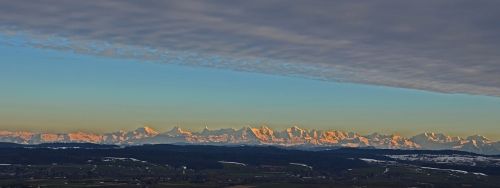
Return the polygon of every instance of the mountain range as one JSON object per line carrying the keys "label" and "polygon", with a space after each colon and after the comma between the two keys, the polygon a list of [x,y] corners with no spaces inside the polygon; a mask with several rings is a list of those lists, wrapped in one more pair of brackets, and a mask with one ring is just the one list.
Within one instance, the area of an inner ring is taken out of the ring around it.
{"label": "mountain range", "polygon": [[192,132],[179,127],[175,127],[169,131],[161,133],[150,127],[145,126],[132,131],[122,131],[100,134],[83,132],[61,133],[40,133],[25,131],[0,131],[0,142],[8,142],[22,144],[59,143],[86,143],[128,145],[157,144],[169,144],[174,143],[216,145],[264,145],[287,146],[318,147],[372,147],[382,149],[447,150],[455,150],[464,151],[482,154],[500,155],[500,142],[491,140],[481,135],[475,135],[467,137],[450,136],[439,133],[423,133],[409,138],[398,135],[386,135],[375,133],[368,135],[362,135],[352,132],[348,132],[333,130],[314,130],[305,129],[295,126],[280,131],[276,131],[266,126],[254,127],[247,126],[240,129],[234,129],[230,128],[213,130],[206,128],[199,132]]}

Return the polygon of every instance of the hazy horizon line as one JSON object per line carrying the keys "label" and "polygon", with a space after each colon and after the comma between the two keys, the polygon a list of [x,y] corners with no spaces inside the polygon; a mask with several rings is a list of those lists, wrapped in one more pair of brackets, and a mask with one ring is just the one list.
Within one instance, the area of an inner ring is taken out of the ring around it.
{"label": "hazy horizon line", "polygon": [[0,132],[27,132],[35,134],[62,134],[81,133],[94,134],[99,135],[120,132],[130,132],[135,131],[142,128],[149,128],[153,130],[159,134],[165,134],[177,128],[193,133],[202,133],[205,128],[211,131],[214,131],[226,129],[231,129],[237,131],[246,128],[255,128],[260,129],[264,127],[271,129],[273,131],[286,131],[287,129],[296,127],[303,130],[310,131],[337,131],[347,133],[352,133],[357,134],[361,136],[368,136],[374,134],[378,134],[388,136],[398,136],[410,138],[425,133],[442,134],[446,136],[465,138],[472,136],[483,136],[487,138],[492,141],[499,141],[500,139],[495,139],[478,133],[474,133],[464,134],[459,135],[452,133],[447,133],[440,131],[430,131],[416,132],[412,134],[401,134],[396,131],[391,132],[393,133],[388,133],[381,131],[362,131],[350,130],[331,128],[321,129],[323,128],[308,128],[298,125],[294,125],[282,128],[274,128],[266,124],[254,125],[247,124],[240,127],[209,128],[208,125],[200,129],[185,128],[180,125],[175,125],[165,129],[159,129],[154,126],[150,125],[142,125],[135,128],[129,129],[120,129],[113,131],[98,131],[82,130],[82,129],[71,131],[45,131],[29,130],[25,129],[21,130],[4,129],[0,129]]}

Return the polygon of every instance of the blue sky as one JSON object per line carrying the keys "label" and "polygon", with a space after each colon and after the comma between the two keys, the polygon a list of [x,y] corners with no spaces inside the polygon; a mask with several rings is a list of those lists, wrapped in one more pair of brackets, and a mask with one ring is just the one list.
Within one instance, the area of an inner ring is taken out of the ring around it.
{"label": "blue sky", "polygon": [[[480,0],[444,0],[440,1],[426,0],[407,2],[396,0],[368,1],[333,0],[320,0],[313,2],[297,0],[257,0],[251,1],[215,0],[199,1],[173,0],[169,1],[99,0],[74,1],[48,0],[44,1],[26,0],[22,1],[0,0],[0,34],[28,33],[37,47],[49,48],[124,58],[134,57],[170,63],[176,59],[184,59],[178,64],[240,70],[278,75],[295,75],[326,80],[416,89],[447,93],[462,93],[495,96],[500,96],[500,52],[500,39],[499,12],[500,1]],[[65,38],[62,45],[53,41],[53,36]],[[173,52],[177,54],[171,60]],[[215,61],[206,61],[215,57]]]}
{"label": "blue sky", "polygon": [[237,128],[246,125],[256,126],[266,124],[277,129],[297,125],[312,129],[336,129],[366,133],[374,132],[397,133],[408,135],[425,131],[443,132],[461,135],[482,134],[498,139],[497,127],[500,120],[500,99],[496,97],[479,96],[459,94],[446,94],[416,90],[323,81],[294,77],[290,77],[207,68],[183,66],[124,59],[75,54],[71,52],[34,48],[23,46],[13,46],[1,45],[0,50],[0,120],[0,125],[3,129],[16,130],[35,130],[59,132],[81,130],[100,132],[121,129],[131,129],[146,124],[165,131],[178,124],[189,129],[198,130],[206,125],[212,128],[233,127]]}

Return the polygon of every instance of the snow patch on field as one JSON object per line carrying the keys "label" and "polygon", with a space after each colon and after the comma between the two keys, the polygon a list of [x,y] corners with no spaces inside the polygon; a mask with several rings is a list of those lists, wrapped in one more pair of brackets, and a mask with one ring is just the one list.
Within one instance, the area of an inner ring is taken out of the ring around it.
{"label": "snow patch on field", "polygon": [[377,159],[361,158],[358,159],[368,163],[379,163],[390,164],[394,164],[397,162],[393,161],[377,160]]}
{"label": "snow patch on field", "polygon": [[384,161],[373,159],[363,158],[359,158],[360,160],[371,163],[379,163],[384,162]]}
{"label": "snow patch on field", "polygon": [[313,169],[313,167],[302,163],[289,163],[290,165],[301,166],[306,168]]}
{"label": "snow patch on field", "polygon": [[491,166],[500,166],[500,159],[498,158],[481,156],[463,155],[456,155],[458,154],[450,155],[443,155],[421,154],[411,154],[407,155],[384,155],[393,159],[407,161],[413,161],[430,162],[440,164],[454,164],[472,166],[486,165]]}
{"label": "snow patch on field", "polygon": [[248,166],[246,164],[237,162],[225,161],[218,161],[219,163],[226,164],[232,164],[242,166]]}
{"label": "snow patch on field", "polygon": [[488,176],[487,174],[476,172],[470,172],[462,170],[450,169],[437,168],[429,167],[421,167],[419,168],[425,169],[432,170],[447,171],[456,173],[465,174],[469,174],[469,173],[480,176]]}
{"label": "snow patch on field", "polygon": [[480,176],[489,176],[487,174],[474,172],[473,174]]}
{"label": "snow patch on field", "polygon": [[461,170],[449,169],[436,168],[430,167],[421,167],[419,168],[433,170],[447,171],[459,173],[464,174],[468,174],[469,172]]}
{"label": "snow patch on field", "polygon": [[104,157],[103,160],[105,162],[120,161],[129,161],[138,162],[147,163],[147,161],[144,161],[133,158],[127,158],[111,157]]}

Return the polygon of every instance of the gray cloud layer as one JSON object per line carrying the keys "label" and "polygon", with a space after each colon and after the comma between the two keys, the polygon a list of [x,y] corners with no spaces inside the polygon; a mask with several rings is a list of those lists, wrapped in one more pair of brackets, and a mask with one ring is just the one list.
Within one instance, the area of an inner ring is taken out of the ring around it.
{"label": "gray cloud layer", "polygon": [[54,0],[28,1],[0,0],[0,26],[41,36],[52,35],[69,38],[71,45],[63,45],[39,39],[38,46],[62,49],[69,48],[75,51],[95,54],[149,59],[161,62],[232,69],[236,70],[308,77],[316,79],[331,80],[390,86],[453,93],[463,93],[500,96],[500,10],[500,1],[464,1],[460,0],[424,1],[333,1],[329,0],[311,1],[260,0],[254,1],[191,1],[187,0],[171,1],[147,0],[139,1],[99,0],[71,1]]}

